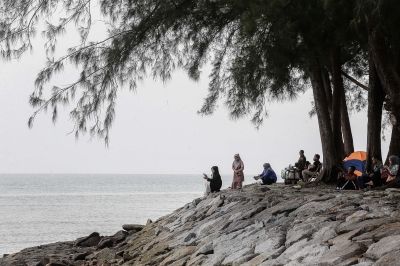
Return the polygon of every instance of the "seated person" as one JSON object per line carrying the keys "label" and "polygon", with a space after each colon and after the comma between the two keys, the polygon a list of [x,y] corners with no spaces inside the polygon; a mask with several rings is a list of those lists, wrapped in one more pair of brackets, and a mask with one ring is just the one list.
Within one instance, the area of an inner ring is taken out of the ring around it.
{"label": "seated person", "polygon": [[393,155],[389,157],[389,166],[384,165],[383,168],[384,169],[385,169],[389,172],[387,180],[386,180],[383,178],[378,178],[374,176],[371,181],[365,184],[365,185],[372,186],[376,187],[381,186],[386,182],[390,182],[391,180],[395,179],[398,173],[399,167],[399,159],[397,156]]}
{"label": "seated person", "polygon": [[205,188],[206,188],[205,191],[204,195],[206,196],[211,192],[219,192],[222,186],[222,181],[221,177],[219,173],[219,170],[217,166],[214,166],[211,168],[212,174],[210,179],[206,174],[202,174],[204,175],[203,178],[207,180]]}
{"label": "seated person", "polygon": [[372,161],[374,165],[373,170],[361,176],[357,177],[357,181],[360,189],[364,189],[366,187],[365,184],[370,181],[374,178],[374,174],[376,176],[375,179],[381,178],[380,170],[381,170],[383,166],[380,155],[375,155],[372,157]]}
{"label": "seated person", "polygon": [[314,162],[314,163],[309,165],[308,168],[308,169],[302,171],[302,175],[303,179],[304,182],[308,182],[309,176],[312,176],[318,168],[320,165],[320,163],[319,158],[320,160],[320,156],[319,154],[315,154],[313,158]]}
{"label": "seated person", "polygon": [[348,190],[357,190],[358,188],[357,179],[357,175],[353,172],[356,170],[355,166],[351,166],[348,168],[348,172],[347,174],[339,173],[337,180],[338,180],[337,186],[336,188],[337,190],[341,189]]}
{"label": "seated person", "polygon": [[296,167],[301,171],[305,169],[306,157],[304,155],[304,150],[300,150],[299,154],[300,156],[297,163],[295,163],[295,167]]}
{"label": "seated person", "polygon": [[266,163],[262,166],[264,167],[264,171],[259,175],[258,176],[254,176],[254,179],[258,181],[255,183],[262,185],[271,185],[272,183],[276,183],[277,179],[277,177],[274,171],[271,167],[269,163]]}

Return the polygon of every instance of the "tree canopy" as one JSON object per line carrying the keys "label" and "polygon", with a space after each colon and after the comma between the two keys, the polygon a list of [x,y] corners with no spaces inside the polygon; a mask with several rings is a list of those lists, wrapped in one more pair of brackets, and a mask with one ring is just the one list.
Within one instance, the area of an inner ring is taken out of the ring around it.
{"label": "tree canopy", "polygon": [[[312,113],[317,115],[323,148],[325,176],[332,176],[332,170],[341,168],[341,158],[354,150],[348,111],[361,108],[367,104],[361,94],[368,94],[369,129],[368,134],[371,143],[379,142],[379,146],[366,148],[370,153],[380,153],[380,134],[382,119],[382,106],[392,114],[392,121],[400,121],[400,71],[399,7],[395,0],[269,0],[96,0],[5,0],[0,3],[0,46],[1,56],[8,60],[19,57],[33,48],[31,41],[42,24],[46,24],[42,36],[46,39],[47,65],[37,75],[30,103],[36,109],[29,121],[29,127],[38,113],[48,108],[52,108],[53,120],[57,119],[59,105],[67,105],[77,94],[78,101],[69,114],[75,123],[75,135],[85,132],[102,137],[108,142],[110,129],[115,116],[117,89],[123,85],[135,90],[146,75],[167,82],[175,70],[182,67],[194,81],[199,80],[201,69],[207,64],[212,64],[212,71],[209,77],[208,95],[199,111],[200,115],[211,115],[214,111],[218,100],[222,99],[233,119],[250,115],[255,126],[259,126],[267,115],[265,107],[269,101],[295,100],[299,93],[311,87],[314,95],[314,107]],[[80,68],[80,77],[70,85],[63,87],[54,86],[50,98],[44,98],[44,87],[69,63]],[[57,42],[69,25],[73,25],[80,35],[80,44],[70,48],[61,58],[54,58]],[[89,43],[88,37],[92,27],[92,8],[98,8],[105,27],[108,31],[108,38]],[[398,152],[400,148],[396,146],[391,150]],[[392,134],[400,134],[395,127]]]}

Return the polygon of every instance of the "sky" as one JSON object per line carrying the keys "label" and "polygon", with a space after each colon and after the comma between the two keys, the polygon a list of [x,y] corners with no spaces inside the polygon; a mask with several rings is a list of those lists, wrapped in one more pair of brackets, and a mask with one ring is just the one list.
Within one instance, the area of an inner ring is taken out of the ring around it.
{"label": "sky", "polygon": [[[33,84],[37,73],[45,64],[45,56],[42,39],[38,38],[34,40],[34,51],[25,55],[19,60],[0,63],[1,86],[0,93],[0,173],[52,173],[137,174],[195,174],[210,173],[210,168],[215,165],[219,167],[221,173],[230,173],[234,154],[240,153],[245,166],[245,176],[261,173],[263,163],[268,162],[279,175],[282,168],[297,162],[299,149],[303,149],[308,160],[316,153],[322,154],[317,118],[308,115],[313,97],[310,89],[293,102],[269,104],[266,108],[269,112],[269,117],[257,131],[250,122],[250,117],[236,121],[229,120],[227,111],[221,102],[214,115],[203,117],[197,114],[207,94],[208,78],[211,69],[208,65],[203,69],[200,82],[191,82],[183,71],[177,71],[166,85],[150,78],[141,83],[135,93],[123,87],[119,89],[116,111],[116,118],[111,131],[109,148],[105,146],[104,141],[83,136],[78,140],[70,133],[74,126],[67,116],[73,105],[60,110],[59,120],[54,126],[51,120],[51,112],[38,114],[32,129],[28,129],[27,122],[34,110],[29,106],[28,99],[33,90]],[[365,111],[351,115],[351,120],[355,150],[366,150],[366,135],[367,115]],[[78,72],[72,68],[67,68],[64,72],[52,79],[47,89],[48,93],[52,85],[65,85],[72,82]],[[60,43],[59,56],[78,40],[77,36],[67,34]],[[383,154],[387,153],[391,132],[386,132],[387,140],[382,143]]]}

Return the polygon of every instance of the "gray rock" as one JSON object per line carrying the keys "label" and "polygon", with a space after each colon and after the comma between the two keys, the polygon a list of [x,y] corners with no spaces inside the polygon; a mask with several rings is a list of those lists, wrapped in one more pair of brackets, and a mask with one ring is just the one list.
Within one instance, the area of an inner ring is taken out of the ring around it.
{"label": "gray rock", "polygon": [[370,246],[364,255],[366,257],[375,260],[377,260],[389,253],[393,253],[396,252],[400,250],[400,235],[395,235],[393,236],[389,236],[382,239],[378,242]]}
{"label": "gray rock", "polygon": [[124,230],[129,231],[133,230],[140,231],[145,227],[145,225],[133,224],[124,224],[122,227]]}
{"label": "gray rock", "polygon": [[318,266],[334,266],[343,262],[349,259],[352,261],[357,261],[358,257],[366,251],[366,247],[359,243],[353,242],[348,240],[332,246],[329,251],[324,254],[318,261]]}

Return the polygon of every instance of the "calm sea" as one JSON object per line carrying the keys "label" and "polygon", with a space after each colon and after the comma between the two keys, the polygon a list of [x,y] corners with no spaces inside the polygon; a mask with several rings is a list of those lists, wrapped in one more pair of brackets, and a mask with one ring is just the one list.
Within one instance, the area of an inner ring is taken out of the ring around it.
{"label": "calm sea", "polygon": [[[201,175],[82,175],[42,174],[38,175],[8,174],[0,174],[0,255],[17,252],[24,248],[53,242],[74,240],[79,237],[84,236],[96,231],[103,235],[111,235],[122,229],[122,225],[126,223],[134,223],[145,224],[148,218],[154,220],[171,212],[198,197],[202,197],[205,182]],[[224,189],[230,186],[232,175],[222,175]],[[250,178],[246,176],[247,182],[251,182]]]}

